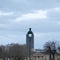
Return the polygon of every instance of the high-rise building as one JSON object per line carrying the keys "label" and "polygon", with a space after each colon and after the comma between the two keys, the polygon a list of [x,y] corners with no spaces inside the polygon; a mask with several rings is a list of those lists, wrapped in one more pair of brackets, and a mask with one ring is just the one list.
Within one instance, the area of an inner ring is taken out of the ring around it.
{"label": "high-rise building", "polygon": [[34,35],[32,31],[31,32],[31,28],[29,28],[29,30],[26,35],[26,43],[28,56],[29,60],[31,60],[32,52],[34,49]]}

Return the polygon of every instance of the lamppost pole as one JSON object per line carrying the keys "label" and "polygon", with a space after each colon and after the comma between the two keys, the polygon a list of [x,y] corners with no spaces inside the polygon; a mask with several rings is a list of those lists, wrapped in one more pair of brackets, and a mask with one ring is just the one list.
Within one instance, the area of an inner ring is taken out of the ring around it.
{"label": "lamppost pole", "polygon": [[31,28],[29,28],[29,30],[26,35],[26,41],[27,51],[28,55],[27,53],[28,57],[28,60],[32,60],[32,49],[34,49],[34,35],[32,31],[31,32]]}
{"label": "lamppost pole", "polygon": [[30,41],[29,46],[29,60],[31,60],[31,43],[30,45],[31,41],[31,37],[29,37],[29,43]]}

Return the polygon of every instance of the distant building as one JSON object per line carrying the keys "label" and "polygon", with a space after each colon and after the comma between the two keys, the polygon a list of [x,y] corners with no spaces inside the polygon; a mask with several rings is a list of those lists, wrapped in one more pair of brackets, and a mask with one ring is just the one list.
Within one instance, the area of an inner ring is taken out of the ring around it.
{"label": "distant building", "polygon": [[[36,51],[33,53],[32,60],[49,60],[49,53],[46,53],[42,51],[38,52],[39,51]],[[60,60],[60,54],[58,53],[56,53],[55,56],[54,60]],[[53,60],[53,57],[50,59]]]}
{"label": "distant building", "polygon": [[34,35],[32,31],[31,32],[31,28],[29,28],[29,30],[26,35],[26,43],[28,48],[31,47],[29,48],[34,49]]}
{"label": "distant building", "polygon": [[[26,35],[26,40],[27,52],[28,58],[27,56],[28,59],[26,60],[50,60],[49,53],[44,52],[44,50],[38,49],[34,49],[34,35],[32,31],[31,32],[31,28],[29,28],[29,30]],[[55,56],[55,60],[60,60],[60,53],[56,53]],[[53,57],[50,59],[53,60]]]}

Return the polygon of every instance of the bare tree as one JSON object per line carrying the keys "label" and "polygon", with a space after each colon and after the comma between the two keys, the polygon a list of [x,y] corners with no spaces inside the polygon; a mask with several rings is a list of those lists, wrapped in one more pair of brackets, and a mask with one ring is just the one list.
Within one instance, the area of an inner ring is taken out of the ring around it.
{"label": "bare tree", "polygon": [[14,57],[15,59],[16,60],[21,60],[25,59],[27,55],[25,54],[27,54],[26,51],[26,45],[13,44],[11,44],[9,48],[9,53],[10,57]]}
{"label": "bare tree", "polygon": [[0,46],[0,58],[3,58],[5,60],[6,59],[7,60],[9,58],[13,58],[15,60],[23,60],[27,58],[27,50],[26,45],[13,44],[11,44],[4,46]]}
{"label": "bare tree", "polygon": [[50,60],[52,59],[51,56],[52,55],[53,56],[53,60],[54,60],[54,56],[56,52],[56,42],[52,41],[53,42],[46,42],[44,46],[44,48],[45,52],[49,54]]}

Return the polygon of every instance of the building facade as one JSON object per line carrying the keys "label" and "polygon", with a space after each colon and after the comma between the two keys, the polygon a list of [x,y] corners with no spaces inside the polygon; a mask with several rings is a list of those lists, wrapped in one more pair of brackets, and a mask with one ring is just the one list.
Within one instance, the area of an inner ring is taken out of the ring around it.
{"label": "building facade", "polygon": [[[32,57],[32,60],[49,60],[49,54],[39,52],[35,52]],[[60,60],[60,54],[55,54],[55,56],[54,60]],[[53,60],[53,56],[52,59],[50,60]]]}

